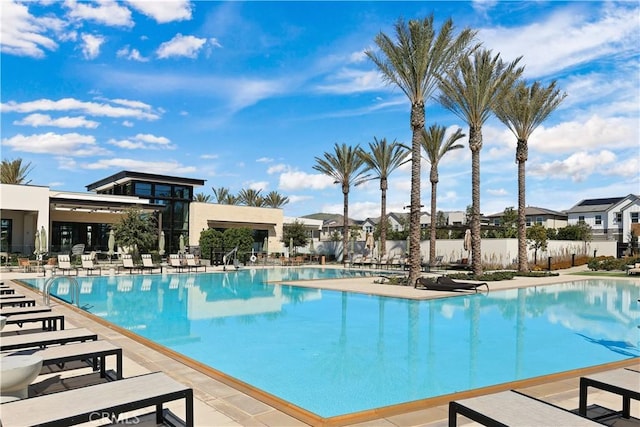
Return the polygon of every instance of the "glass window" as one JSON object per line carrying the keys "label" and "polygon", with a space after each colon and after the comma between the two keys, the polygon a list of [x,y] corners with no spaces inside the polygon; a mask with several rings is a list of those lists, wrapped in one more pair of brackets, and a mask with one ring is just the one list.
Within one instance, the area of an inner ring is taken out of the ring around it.
{"label": "glass window", "polygon": [[532,225],[531,220],[531,218],[530,217],[526,217],[526,226],[530,226]]}
{"label": "glass window", "polygon": [[617,223],[621,223],[622,221],[622,214],[621,212],[617,212],[615,218]]}
{"label": "glass window", "polygon": [[602,224],[602,220],[601,215],[596,215],[595,218],[595,223],[596,225],[600,225]]}
{"label": "glass window", "polygon": [[2,219],[0,225],[0,251],[5,252],[9,252],[11,247],[12,237],[12,219]]}
{"label": "glass window", "polygon": [[585,218],[585,217],[581,215],[581,216],[578,217],[578,221],[580,222],[584,222]]}
{"label": "glass window", "polygon": [[536,218],[536,224],[541,225],[542,225],[544,221],[543,222],[543,217],[539,216],[537,217]]}
{"label": "glass window", "polygon": [[183,199],[190,199],[189,197],[189,193],[188,188],[187,188],[183,186],[174,186],[173,192],[173,196],[176,198]]}
{"label": "glass window", "polygon": [[139,196],[150,196],[152,195],[151,188],[151,183],[140,182],[136,182],[135,184],[135,188],[134,195]]}
{"label": "glass window", "polygon": [[171,197],[171,185],[157,184],[155,186],[155,196],[158,197],[168,198]]}
{"label": "glass window", "polygon": [[639,217],[639,213],[637,212],[632,212],[631,215],[631,223],[638,223]]}

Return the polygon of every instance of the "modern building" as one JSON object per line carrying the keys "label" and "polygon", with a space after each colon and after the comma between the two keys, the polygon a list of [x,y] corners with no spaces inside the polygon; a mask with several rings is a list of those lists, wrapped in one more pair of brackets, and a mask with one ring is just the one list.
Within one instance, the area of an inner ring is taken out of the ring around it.
{"label": "modern building", "polygon": [[156,216],[160,230],[165,231],[166,253],[176,252],[180,235],[185,235],[189,246],[198,246],[201,231],[208,228],[222,230],[229,228],[247,227],[253,229],[256,246],[262,247],[264,239],[268,239],[270,251],[282,252],[282,241],[283,210],[277,209],[193,202],[194,188],[204,185],[205,180],[127,171],[123,171],[87,185],[88,193],[56,191],[44,186],[0,184],[0,200],[1,252],[30,255],[34,252],[36,232],[44,228],[48,237],[47,245],[49,254],[69,253],[74,245],[84,245],[84,251],[107,252],[108,234],[112,224],[116,223],[124,211],[131,208],[139,209]]}
{"label": "modern building", "polygon": [[[536,224],[542,225],[547,228],[559,229],[567,226],[568,224],[567,220],[568,216],[566,213],[556,211],[544,208],[528,206],[525,209],[526,226],[529,227]],[[498,226],[502,225],[502,220],[504,216],[504,212],[497,213],[487,216],[491,225]]]}
{"label": "modern building", "polygon": [[589,225],[592,229],[592,236],[594,240],[613,240],[623,243],[629,243],[632,230],[635,236],[640,236],[640,196],[632,194],[626,196],[606,198],[588,199],[582,200],[567,211],[569,225],[574,225],[581,221]]}

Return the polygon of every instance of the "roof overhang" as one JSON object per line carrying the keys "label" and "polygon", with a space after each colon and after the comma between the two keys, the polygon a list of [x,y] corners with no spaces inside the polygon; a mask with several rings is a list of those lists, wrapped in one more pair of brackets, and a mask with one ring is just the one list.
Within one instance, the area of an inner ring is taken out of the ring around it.
{"label": "roof overhang", "polygon": [[52,191],[51,190],[49,200],[50,205],[54,210],[84,212],[109,213],[120,213],[125,210],[131,208],[137,208],[142,210],[151,212],[164,209],[164,205],[159,205],[153,204],[147,199],[129,196],[124,196],[104,195],[88,193],[62,192]]}
{"label": "roof overhang", "polygon": [[113,187],[116,185],[120,185],[130,181],[140,181],[155,182],[163,184],[185,185],[195,187],[204,185],[205,180],[171,176],[129,171],[122,171],[120,172],[88,185],[86,187],[88,191],[102,191]]}

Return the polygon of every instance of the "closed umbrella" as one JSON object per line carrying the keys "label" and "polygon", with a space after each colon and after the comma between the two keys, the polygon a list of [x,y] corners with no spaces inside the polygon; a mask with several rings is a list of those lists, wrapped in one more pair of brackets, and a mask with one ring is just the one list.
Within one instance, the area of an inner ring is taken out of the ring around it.
{"label": "closed umbrella", "polygon": [[185,243],[184,236],[182,233],[179,237],[179,252],[180,254],[184,254],[186,252],[185,249]]}
{"label": "closed umbrella", "polygon": [[262,251],[266,254],[268,255],[268,237],[265,237],[263,243]]}
{"label": "closed umbrella", "polygon": [[290,238],[289,245],[289,252],[290,258],[293,254],[293,250],[294,246],[293,245],[293,238]]}
{"label": "closed umbrella", "polygon": [[47,235],[44,226],[42,226],[40,232],[40,250],[42,254],[44,254],[48,252],[47,241]]}
{"label": "closed umbrella", "polygon": [[469,251],[471,250],[471,232],[468,228],[465,232],[463,243],[464,250]]}
{"label": "closed umbrella", "polygon": [[36,231],[35,235],[34,250],[34,254],[37,256],[39,256],[41,252],[40,251],[40,236],[39,232]]}
{"label": "closed umbrella", "polygon": [[108,242],[108,253],[110,261],[112,260],[112,256],[114,255],[115,243],[115,235],[113,229],[111,229],[109,233]]}
{"label": "closed umbrella", "polygon": [[164,231],[161,231],[159,238],[158,247],[159,251],[159,255],[161,256],[165,254],[165,238]]}
{"label": "closed umbrella", "polygon": [[311,254],[315,253],[314,242],[313,238],[310,239],[309,250]]}

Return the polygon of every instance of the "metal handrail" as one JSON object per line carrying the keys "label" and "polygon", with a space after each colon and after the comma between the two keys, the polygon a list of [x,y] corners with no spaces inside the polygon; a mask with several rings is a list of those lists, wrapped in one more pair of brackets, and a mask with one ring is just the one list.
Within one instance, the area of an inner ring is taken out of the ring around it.
{"label": "metal handrail", "polygon": [[52,276],[46,280],[43,289],[43,304],[49,306],[50,304],[50,289],[54,282],[58,279],[62,278],[68,280],[71,286],[72,290],[72,296],[71,305],[75,304],[79,308],[80,291],[80,287],[76,279],[72,277],[68,276]]}

